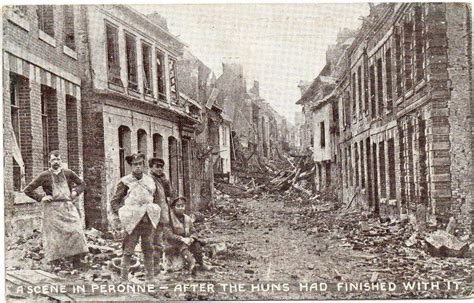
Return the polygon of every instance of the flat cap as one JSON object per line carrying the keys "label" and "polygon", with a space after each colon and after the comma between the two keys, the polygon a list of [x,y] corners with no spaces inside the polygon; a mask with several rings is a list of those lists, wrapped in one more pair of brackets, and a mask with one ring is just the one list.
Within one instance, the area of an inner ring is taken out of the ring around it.
{"label": "flat cap", "polygon": [[133,164],[134,163],[138,163],[144,161],[145,161],[145,155],[142,153],[140,152],[129,155],[125,159],[129,165]]}
{"label": "flat cap", "polygon": [[148,162],[150,167],[151,167],[155,164],[160,164],[162,166],[166,165],[165,164],[164,160],[160,158],[156,157],[151,157],[153,158],[150,158]]}

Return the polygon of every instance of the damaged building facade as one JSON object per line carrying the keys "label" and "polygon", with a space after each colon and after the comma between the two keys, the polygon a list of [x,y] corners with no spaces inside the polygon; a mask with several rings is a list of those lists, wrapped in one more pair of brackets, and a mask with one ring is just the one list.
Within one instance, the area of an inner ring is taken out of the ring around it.
{"label": "damaged building facade", "polygon": [[78,48],[77,7],[70,6],[31,5],[3,7],[3,66],[2,71],[3,89],[4,152],[5,216],[7,233],[18,231],[25,232],[40,228],[42,207],[22,192],[25,186],[36,176],[49,167],[48,153],[53,150],[60,150],[64,165],[82,177],[83,170],[81,104],[81,83],[78,59]]}
{"label": "damaged building facade", "polygon": [[[290,129],[289,125],[285,118],[278,114],[266,100],[260,96],[260,86],[259,81],[255,80],[247,89],[247,84],[244,74],[244,70],[239,61],[232,58],[227,58],[223,64],[223,73],[216,81],[216,86],[219,91],[217,98],[217,102],[222,108],[224,117],[228,117],[230,121],[231,132],[230,143],[231,145],[229,150],[231,161],[236,164],[235,171],[238,175],[242,168],[253,170],[254,169],[261,169],[261,164],[268,159],[274,159],[281,158],[285,152],[289,151],[289,141],[292,137],[289,133]],[[243,175],[247,172],[242,171]]]}
{"label": "damaged building facade", "polygon": [[85,217],[87,226],[102,230],[107,229],[110,215],[110,201],[118,181],[123,176],[131,172],[125,160],[126,155],[140,151],[148,157],[162,157],[165,162],[165,170],[175,194],[186,195],[191,202],[191,143],[194,138],[194,127],[199,121],[186,105],[187,99],[181,97],[178,89],[177,62],[182,54],[183,44],[163,27],[127,6],[97,5],[99,6],[81,6],[79,28],[80,35],[79,60],[82,66],[83,92],[82,102],[84,149],[84,172],[85,180],[88,185],[85,194]]}
{"label": "damaged building facade", "polygon": [[[316,174],[316,182],[324,186],[339,183],[341,197],[347,205],[357,204],[381,217],[404,217],[421,225],[445,226],[451,217],[455,218],[459,232],[465,234],[472,234],[472,208],[471,169],[472,165],[471,102],[471,12],[468,4],[454,3],[384,3],[371,7],[371,11],[350,46],[339,45],[344,50],[333,75],[337,83],[334,90],[313,101],[314,130],[315,160],[326,161],[333,168],[322,166],[321,173]],[[321,153],[322,141],[326,137],[326,146],[329,142],[331,153]]]}
{"label": "damaged building facade", "polygon": [[301,154],[306,154],[311,153],[311,148],[313,147],[314,143],[312,111],[311,112],[312,101],[308,98],[304,97],[307,91],[313,83],[312,82],[300,81],[298,85],[302,97],[295,104],[302,106],[302,111],[295,115],[295,122],[298,128],[299,136],[299,145],[298,152]]}
{"label": "damaged building facade", "polygon": [[214,178],[224,174],[230,175],[230,128],[228,119],[226,120],[222,113],[222,109],[216,101],[217,97],[216,80],[214,72],[199,59],[185,48],[183,56],[178,62],[178,76],[180,80],[180,91],[184,93],[200,106],[200,122],[195,131],[195,136],[193,152],[192,191],[191,199],[195,210],[201,209],[206,207],[213,203],[214,199]]}

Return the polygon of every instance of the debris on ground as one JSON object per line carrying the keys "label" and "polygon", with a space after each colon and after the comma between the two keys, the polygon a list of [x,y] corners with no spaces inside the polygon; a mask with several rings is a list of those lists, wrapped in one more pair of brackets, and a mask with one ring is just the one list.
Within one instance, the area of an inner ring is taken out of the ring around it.
{"label": "debris on ground", "polygon": [[443,230],[437,230],[427,235],[424,239],[427,244],[429,253],[434,256],[447,257],[460,257],[464,256],[467,252],[469,248],[469,244],[458,239],[455,236],[448,232]]}

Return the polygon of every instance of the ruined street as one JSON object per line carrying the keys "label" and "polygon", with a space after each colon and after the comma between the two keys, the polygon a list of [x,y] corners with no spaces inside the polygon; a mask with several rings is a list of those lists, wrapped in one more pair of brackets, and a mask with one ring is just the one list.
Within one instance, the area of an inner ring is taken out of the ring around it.
{"label": "ruined street", "polygon": [[[157,280],[156,285],[171,285],[170,289],[153,293],[154,299],[277,299],[386,298],[406,298],[414,295],[420,298],[444,298],[468,296],[472,293],[472,261],[468,258],[435,258],[425,252],[425,245],[420,237],[411,237],[414,233],[411,226],[395,222],[382,223],[339,207],[337,203],[324,202],[314,198],[306,200],[287,194],[281,195],[265,193],[251,197],[233,196],[217,191],[215,207],[212,212],[204,213],[196,224],[200,236],[208,242],[206,249],[207,263],[212,265],[211,271],[199,271],[195,277],[186,271],[175,271],[167,274],[168,280]],[[42,251],[38,236],[7,245],[7,271],[16,270],[13,279],[18,278],[22,270],[38,269],[55,274],[50,276],[55,282],[94,283],[118,283],[118,274],[110,270],[110,259],[121,254],[119,243],[95,237],[93,232],[87,232],[91,250],[90,259],[92,268],[78,272],[66,270],[54,271],[44,264],[38,266]],[[460,283],[461,290],[450,294],[447,290],[431,291],[418,290],[390,292],[386,291],[359,291],[353,292],[337,291],[299,291],[299,284],[325,282],[329,285],[344,281],[353,282],[451,281]],[[222,291],[209,292],[175,291],[171,288],[177,283],[239,283],[261,285],[261,289],[252,291],[248,288],[242,292]],[[289,285],[291,291],[284,291],[285,282]],[[135,299],[146,299],[147,295],[141,295]],[[23,279],[34,279],[34,275],[29,276]],[[142,267],[135,276],[141,275]]]}
{"label": "ruined street", "polygon": [[2,14],[4,183],[4,234],[7,301],[107,301],[140,302],[172,300],[441,299],[473,297],[474,224],[472,158],[472,7],[467,3],[431,2],[312,3],[286,3],[135,5],[6,5]]}

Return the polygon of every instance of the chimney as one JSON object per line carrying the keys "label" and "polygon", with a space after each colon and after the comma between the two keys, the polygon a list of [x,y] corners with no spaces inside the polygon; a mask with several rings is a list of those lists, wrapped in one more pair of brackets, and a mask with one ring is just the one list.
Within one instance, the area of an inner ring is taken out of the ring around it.
{"label": "chimney", "polygon": [[225,57],[224,56],[222,65],[223,69],[223,74],[231,74],[236,76],[242,81],[242,85],[244,85],[244,81],[243,68],[242,64],[240,62],[240,58],[238,57]]}
{"label": "chimney", "polygon": [[252,93],[253,93],[257,96],[259,97],[260,96],[259,85],[259,81],[255,80],[254,81],[252,89]]}
{"label": "chimney", "polygon": [[167,24],[167,20],[157,12],[156,12],[146,15],[146,17],[153,23],[159,26],[167,31],[169,31]]}

